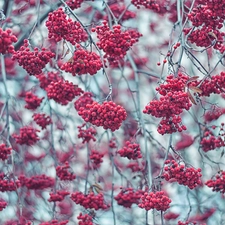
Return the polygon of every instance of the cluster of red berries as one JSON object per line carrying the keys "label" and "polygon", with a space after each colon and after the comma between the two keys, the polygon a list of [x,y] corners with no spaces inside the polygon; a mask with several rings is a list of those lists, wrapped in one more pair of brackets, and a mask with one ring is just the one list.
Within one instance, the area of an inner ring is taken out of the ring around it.
{"label": "cluster of red berries", "polygon": [[123,157],[127,157],[128,159],[132,159],[134,160],[140,158],[142,158],[141,149],[139,144],[135,143],[131,143],[130,141],[126,141],[125,144],[122,149],[121,149],[117,151],[120,156]]}
{"label": "cluster of red berries", "polygon": [[78,75],[87,74],[93,75],[97,73],[102,67],[101,57],[94,52],[90,52],[84,49],[80,48],[77,49],[76,49],[71,59],[60,67],[63,70],[70,73],[74,76]]}
{"label": "cluster of red berries", "polygon": [[186,166],[182,164],[180,165],[174,160],[166,160],[165,162],[166,166],[164,168],[163,174],[162,176],[165,180],[174,182],[175,181],[182,185],[188,186],[191,189],[193,189],[199,185],[202,184],[201,179],[202,174],[201,173],[201,168],[195,169],[191,167],[184,167]]}
{"label": "cluster of red berries", "polygon": [[19,179],[21,186],[25,186],[29,189],[40,190],[53,187],[55,183],[55,180],[51,177],[44,175],[46,174],[42,174],[40,175],[35,175],[29,178],[25,177],[24,175],[20,175]]}
{"label": "cluster of red berries", "polygon": [[[114,3],[109,6],[114,16],[118,19],[120,19],[120,21],[125,21],[136,17],[136,13],[127,9],[125,5],[126,4],[122,4]],[[103,15],[99,12],[96,13],[96,18],[98,21],[101,20],[108,20],[108,16],[107,15]]]}
{"label": "cluster of red berries", "polygon": [[107,58],[110,64],[117,64],[118,61],[122,60],[125,56],[127,52],[133,44],[137,42],[139,37],[142,35],[137,32],[136,33],[136,37],[131,36],[131,34],[127,31],[122,31],[121,29],[121,25],[115,25],[111,28],[114,30],[110,30],[109,26],[107,21],[103,21],[103,25],[101,26],[96,26],[96,28],[93,28],[92,31],[97,33],[97,39],[98,37],[99,41],[97,44],[99,48],[103,50],[105,53],[104,58]]}
{"label": "cluster of red berries", "polygon": [[213,48],[216,49],[220,50],[221,53],[223,53],[225,49],[225,46],[223,45],[223,41],[225,34],[224,32],[220,32],[220,30],[223,26],[223,22],[225,18],[224,13],[225,13],[224,6],[225,8],[225,3],[219,0],[215,0],[211,1],[199,1],[198,7],[193,8],[192,12],[188,14],[188,18],[192,23],[192,25],[196,28],[193,32],[193,29],[191,28],[184,29],[185,34],[188,35],[188,40],[193,43],[194,43],[198,46],[205,47],[212,45],[212,42],[215,41],[214,45],[213,43]]}
{"label": "cluster of red berries", "polygon": [[61,166],[57,166],[56,169],[56,174],[60,179],[61,180],[70,180],[70,181],[75,179],[76,177],[76,175],[70,172],[69,171],[70,167],[68,162],[65,162],[65,165]]}
{"label": "cluster of red berries", "polygon": [[101,126],[105,129],[110,129],[113,131],[119,129],[122,123],[126,118],[127,115],[125,110],[122,106],[118,105],[111,101],[107,102],[103,102],[103,104],[99,104],[98,102],[93,102],[92,104],[88,104],[84,107],[79,107],[78,113],[85,121],[97,126]]}
{"label": "cluster of red berries", "polygon": [[52,124],[52,120],[51,120],[50,116],[45,115],[47,114],[35,113],[32,117],[37,124],[43,129],[45,129],[48,125]]}
{"label": "cluster of red berries", "polygon": [[135,190],[132,188],[121,188],[121,190],[118,195],[113,198],[117,201],[118,205],[121,205],[125,207],[126,208],[131,208],[132,204],[138,204],[142,195],[144,194],[144,191],[140,190]]}
{"label": "cluster of red berries", "polygon": [[61,222],[57,220],[51,220],[53,221],[45,222],[44,222],[39,225],[66,225],[69,221],[68,220],[64,221],[61,221]]}
{"label": "cluster of red berries", "polygon": [[7,204],[8,203],[3,200],[0,200],[0,211],[2,211],[5,207],[6,209]]}
{"label": "cluster of red berries", "polygon": [[111,138],[113,139],[110,139],[109,143],[109,147],[113,149],[113,148],[117,148],[116,138]]}
{"label": "cluster of red berries", "polygon": [[78,138],[81,138],[83,140],[82,143],[87,143],[91,141],[91,140],[96,141],[95,134],[96,136],[97,132],[93,127],[90,127],[86,129],[84,127],[86,126],[85,122],[82,126],[78,126]]}
{"label": "cluster of red berries", "polygon": [[169,8],[172,6],[168,7],[171,2],[170,0],[157,0],[159,1],[151,0],[132,0],[131,3],[139,9],[142,6],[155,12],[161,14],[165,14],[163,13],[169,12]]}
{"label": "cluster of red berries", "polygon": [[9,29],[8,29],[4,31],[3,31],[1,27],[0,30],[0,53],[3,54],[10,53],[14,53],[14,46],[11,44],[17,42],[17,39],[15,35],[13,35],[11,30]]}
{"label": "cluster of red berries", "polygon": [[143,208],[147,211],[153,209],[155,209],[159,211],[166,211],[170,206],[171,200],[166,196],[164,191],[158,191],[156,192],[151,192],[149,193],[145,192],[141,197],[141,203],[140,203],[137,205],[141,208]]}
{"label": "cluster of red berries", "polygon": [[216,120],[221,116],[224,114],[225,114],[225,108],[220,108],[213,106],[215,107],[213,107],[205,113],[204,118],[205,122],[210,122],[214,120]]}
{"label": "cluster of red berries", "polygon": [[127,164],[126,168],[132,169],[131,170],[133,173],[143,171],[144,167],[143,169],[143,166],[141,167],[138,162],[131,162]]}
{"label": "cluster of red berries", "polygon": [[225,193],[225,171],[219,171],[217,175],[216,175],[214,179],[209,180],[205,183],[210,189],[211,187],[213,191],[218,192]]}
{"label": "cluster of red berries", "polygon": [[79,8],[80,8],[81,4],[85,1],[83,0],[67,0],[66,3],[72,10]]}
{"label": "cluster of red berries", "polygon": [[66,196],[70,194],[70,192],[63,190],[59,191],[55,192],[57,193],[49,193],[50,197],[48,200],[50,202],[54,202],[59,201],[59,202],[63,200],[65,197]]}
{"label": "cluster of red berries", "polygon": [[46,22],[46,28],[47,26],[49,32],[48,35],[49,38],[53,38],[57,43],[63,39],[68,41],[72,44],[74,45],[77,43],[83,42],[87,40],[87,35],[80,23],[71,19],[67,19],[67,15],[64,12],[62,8],[58,8],[60,9],[54,11],[54,12],[49,13],[48,18]]}
{"label": "cluster of red berries", "polygon": [[189,110],[192,105],[186,92],[184,92],[185,84],[188,78],[188,77],[180,73],[179,73],[177,79],[172,75],[167,76],[166,80],[166,84],[161,84],[156,90],[163,96],[158,100],[153,100],[147,105],[143,111],[143,113],[149,114],[158,118],[162,118],[158,127],[158,132],[163,135],[163,134],[177,132],[177,131],[181,132],[187,128],[183,125],[182,126],[182,121],[180,115],[184,109]]}
{"label": "cluster of red berries", "polygon": [[62,105],[66,105],[70,102],[77,96],[81,95],[83,93],[82,89],[67,80],[59,79],[61,80],[59,80],[55,82],[51,82],[46,88],[47,95],[49,99],[53,99],[56,102]]}
{"label": "cluster of red berries", "polygon": [[82,215],[84,214],[80,213],[77,218],[77,219],[81,221],[78,222],[78,225],[93,225],[93,219],[90,215],[86,214]]}
{"label": "cluster of red berries", "polygon": [[91,92],[84,92],[82,96],[77,99],[74,103],[74,108],[78,111],[79,111],[81,107],[85,108],[87,104],[91,104],[95,101],[92,99],[93,95]]}
{"label": "cluster of red berries", "polygon": [[7,177],[8,176],[3,173],[0,173],[0,192],[13,191],[15,191],[19,186],[20,188],[20,181],[18,180],[14,181],[14,180]]}
{"label": "cluster of red berries", "polygon": [[10,147],[8,147],[4,144],[0,144],[0,159],[2,160],[6,160],[9,156],[11,153],[12,148]]}
{"label": "cluster of red berries", "polygon": [[46,89],[48,85],[52,82],[56,82],[61,79],[58,75],[60,74],[57,72],[49,72],[48,71],[47,76],[45,74],[41,74],[36,77],[38,78],[40,83],[40,87],[43,89]]}
{"label": "cluster of red berries", "polygon": [[31,92],[26,92],[25,97],[25,101],[26,103],[25,108],[33,110],[37,109],[40,105],[44,98],[45,97],[39,98]]}
{"label": "cluster of red berries", "polygon": [[201,91],[202,91],[201,96],[209,96],[214,93],[215,94],[219,94],[224,93],[225,85],[225,72],[221,72],[220,74],[212,76],[212,77],[203,81],[200,87]]}
{"label": "cluster of red berries", "polygon": [[20,144],[21,145],[30,145],[30,146],[35,144],[39,139],[38,134],[37,136],[37,132],[41,132],[39,130],[35,129],[32,127],[22,127],[21,129],[20,127],[20,131],[19,135],[15,134],[11,135],[14,136],[12,137],[16,139],[16,143]]}
{"label": "cluster of red berries", "polygon": [[75,203],[80,205],[87,209],[93,209],[97,210],[100,209],[104,209],[102,210],[109,208],[109,205],[105,204],[104,199],[104,197],[102,193],[94,194],[94,192],[92,192],[88,194],[84,194],[81,192],[75,192],[71,194],[71,198]]}
{"label": "cluster of red berries", "polygon": [[33,51],[30,50],[28,40],[24,40],[24,45],[20,47],[20,49],[19,50],[14,52],[12,59],[15,60],[17,60],[20,66],[21,66],[26,70],[29,75],[38,75],[42,73],[42,69],[46,66],[46,64],[50,62],[50,59],[54,57],[56,55],[52,52],[48,51],[44,48],[42,48],[40,52],[36,46]]}
{"label": "cluster of red berries", "polygon": [[204,152],[209,152],[207,151],[213,150],[217,148],[223,147],[225,146],[225,142],[222,138],[221,136],[216,137],[213,133],[212,131],[208,130],[207,129],[204,133],[204,134],[203,138],[202,138],[200,143]]}
{"label": "cluster of red berries", "polygon": [[89,156],[92,163],[94,169],[96,169],[100,167],[100,165],[103,161],[104,154],[99,152],[96,150],[91,150],[90,156]]}

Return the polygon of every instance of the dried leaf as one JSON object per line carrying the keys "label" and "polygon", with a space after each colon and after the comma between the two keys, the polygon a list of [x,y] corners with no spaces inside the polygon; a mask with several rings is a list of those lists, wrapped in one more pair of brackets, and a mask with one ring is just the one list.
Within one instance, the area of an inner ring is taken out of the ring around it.
{"label": "dried leaf", "polygon": [[187,84],[193,81],[196,81],[199,77],[200,76],[196,76],[189,78],[189,80],[187,82]]}
{"label": "dried leaf", "polygon": [[73,61],[73,56],[66,62],[71,63],[73,63],[74,59]]}
{"label": "dried leaf", "polygon": [[203,91],[199,88],[194,86],[189,86],[189,89],[196,93],[197,93],[201,94],[202,92]]}
{"label": "dried leaf", "polygon": [[212,32],[208,32],[208,35],[211,37],[215,38],[217,41],[217,36]]}
{"label": "dried leaf", "polygon": [[103,189],[99,184],[95,183],[95,184],[91,186],[94,187],[94,188],[97,193],[101,193],[99,192],[103,191]]}
{"label": "dried leaf", "polygon": [[187,93],[190,100],[193,104],[197,105],[197,104],[194,98],[191,94],[189,90],[187,90]]}

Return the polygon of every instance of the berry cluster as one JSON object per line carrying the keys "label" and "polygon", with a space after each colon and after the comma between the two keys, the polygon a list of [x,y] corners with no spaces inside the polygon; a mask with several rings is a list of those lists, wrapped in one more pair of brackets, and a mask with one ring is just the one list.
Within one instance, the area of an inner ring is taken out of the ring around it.
{"label": "berry cluster", "polygon": [[8,29],[4,31],[3,31],[1,27],[0,30],[0,53],[3,54],[10,53],[14,53],[14,46],[11,44],[17,42],[17,40],[16,36],[13,35],[11,30],[9,29]]}
{"label": "berry cluster", "polygon": [[[109,6],[114,16],[118,19],[120,19],[120,21],[125,21],[136,17],[136,13],[127,9],[125,5],[126,4],[122,4],[114,3]],[[108,15],[103,15],[99,12],[96,13],[96,18],[98,21],[101,20],[108,20]]]}
{"label": "berry cluster", "polygon": [[161,14],[165,14],[163,13],[169,12],[169,8],[172,7],[168,5],[172,2],[169,0],[156,0],[158,1],[154,0],[132,0],[131,3],[139,9],[142,6],[155,12]]}
{"label": "berry cluster", "polygon": [[113,149],[113,148],[117,148],[116,138],[111,138],[113,139],[110,139],[109,143],[109,147]]}
{"label": "berry cluster", "polygon": [[79,99],[75,101],[74,104],[74,108],[78,111],[79,111],[81,107],[85,108],[87,104],[92,104],[94,102],[92,98],[93,96],[94,95],[90,92],[84,92],[82,96],[78,98]]}
{"label": "berry cluster", "polygon": [[94,52],[90,52],[84,49],[80,48],[77,49],[76,49],[71,59],[60,67],[63,70],[70,73],[74,76],[78,75],[87,74],[93,75],[97,73],[97,71],[101,69],[102,67],[101,57]]}
{"label": "berry cluster", "polygon": [[156,193],[152,192],[148,193],[146,191],[141,197],[141,202],[138,206],[141,208],[143,208],[147,211],[151,209],[155,209],[159,211],[166,211],[168,209],[171,202],[171,200],[166,196],[164,191],[158,191]]}
{"label": "berry cluster", "polygon": [[25,177],[24,175],[20,175],[19,180],[21,184],[21,186],[25,186],[29,189],[35,189],[33,190],[49,188],[54,186],[55,182],[55,180],[51,177],[47,176],[44,174],[40,175],[37,175],[33,176],[30,178]]}
{"label": "berry cluster", "polygon": [[60,80],[61,78],[57,75],[60,75],[56,72],[49,72],[48,71],[47,76],[45,74],[41,74],[36,77],[38,78],[40,83],[40,87],[43,89],[46,89],[48,85],[52,82],[56,82]]}
{"label": "berry cluster", "polygon": [[142,195],[144,194],[144,191],[140,190],[135,191],[133,188],[121,188],[121,190],[118,195],[113,198],[117,201],[118,205],[121,205],[125,207],[126,208],[131,208],[132,204],[138,204]]}
{"label": "berry cluster", "polygon": [[95,150],[91,150],[90,157],[90,159],[92,163],[94,169],[96,169],[100,167],[100,165],[103,161],[104,154],[99,152]]}
{"label": "berry cluster", "polygon": [[50,202],[62,201],[65,197],[66,196],[70,194],[68,191],[60,190],[62,191],[58,191],[55,193],[49,193],[50,197],[48,200]]}
{"label": "berry cluster", "polygon": [[19,180],[17,180],[15,181],[7,177],[4,173],[0,173],[0,192],[13,191],[15,191],[19,186],[20,188],[20,184]]}
{"label": "berry cluster", "polygon": [[102,193],[96,194],[95,196],[94,192],[87,194],[86,195],[81,192],[75,192],[71,194],[71,198],[75,203],[80,205],[87,209],[93,209],[97,210],[100,209],[104,209],[102,210],[109,208],[109,205],[105,204],[104,201],[104,197]]}
{"label": "berry cluster", "polygon": [[86,128],[88,129],[82,129],[86,126],[85,122],[82,126],[78,126],[78,138],[81,138],[83,140],[82,143],[87,143],[91,141],[91,140],[96,141],[95,134],[96,136],[97,132],[93,127]]}
{"label": "berry cluster", "polygon": [[12,137],[16,139],[16,143],[20,144],[21,145],[30,145],[30,146],[35,144],[39,139],[38,134],[37,136],[37,132],[41,132],[39,130],[35,129],[32,127],[22,127],[21,129],[20,127],[20,131],[19,135],[15,134],[11,135],[14,136]]}
{"label": "berry cluster", "polygon": [[53,221],[45,222],[44,222],[38,225],[66,225],[69,221],[68,220],[59,222],[58,220],[51,220]]}
{"label": "berry cluster", "polygon": [[158,118],[162,118],[158,127],[158,132],[163,135],[163,134],[177,132],[177,131],[181,132],[187,128],[183,125],[182,126],[182,121],[180,115],[184,109],[189,110],[192,104],[189,99],[188,95],[184,90],[188,77],[180,73],[179,73],[177,79],[172,75],[167,76],[166,80],[166,84],[161,84],[156,90],[163,96],[158,100],[153,100],[147,105],[143,111],[143,113],[150,114]]}
{"label": "berry cluster", "polygon": [[214,0],[212,1],[199,1],[198,7],[194,8],[193,9],[188,15],[188,19],[192,22],[192,24],[196,29],[193,30],[193,28],[188,28],[184,29],[184,33],[188,36],[188,40],[192,43],[194,43],[198,46],[204,47],[213,46],[213,48],[219,50],[222,54],[225,50],[225,46],[223,45],[223,41],[225,34],[225,33],[220,31],[220,30],[223,26],[223,21],[225,18],[224,14],[225,12],[224,7],[225,9],[225,4],[223,1],[219,0]]}
{"label": "berry cluster", "polygon": [[25,108],[33,110],[37,109],[40,105],[44,98],[45,97],[39,98],[31,92],[26,92],[25,97],[25,101],[26,103]]}
{"label": "berry cluster", "polygon": [[92,104],[88,104],[84,107],[80,107],[78,111],[78,114],[86,121],[84,122],[89,122],[97,126],[103,126],[104,129],[110,129],[113,131],[119,129],[122,123],[126,118],[127,115],[125,110],[122,106],[118,105],[111,101],[107,102],[102,103],[104,104],[100,104],[97,102],[93,102]]}
{"label": "berry cluster", "polygon": [[50,59],[54,57],[56,55],[55,54],[49,51],[48,51],[44,48],[42,48],[40,52],[36,46],[33,51],[30,50],[28,40],[24,40],[24,45],[20,47],[21,48],[17,51],[15,51],[12,58],[13,60],[17,60],[20,66],[21,66],[26,70],[29,75],[38,75],[42,73],[42,69],[46,66],[46,64],[50,62]]}
{"label": "berry cluster", "polygon": [[205,79],[202,83],[200,87],[201,91],[202,91],[201,96],[209,96],[213,93],[215,94],[219,94],[224,93],[225,87],[225,72],[220,72],[222,73],[213,76],[209,79]]}
{"label": "berry cluster", "polygon": [[73,83],[66,80],[61,79],[56,82],[51,82],[46,88],[47,95],[49,99],[53,99],[56,102],[62,105],[66,105],[71,101],[77,96],[81,95],[83,93],[82,89],[75,85]]}
{"label": "berry cluster", "polygon": [[136,143],[131,143],[130,141],[126,141],[125,144],[122,149],[121,149],[117,151],[120,156],[123,157],[127,157],[128,159],[132,159],[134,160],[140,158],[142,158],[141,149],[140,150],[140,145]]}
{"label": "berry cluster", "polygon": [[51,120],[50,116],[45,115],[47,114],[35,113],[32,117],[37,124],[43,129],[45,129],[48,125],[52,124],[52,120]]}
{"label": "berry cluster", "polygon": [[221,116],[224,114],[225,114],[225,108],[219,108],[214,106],[214,107],[211,108],[211,110],[209,110],[205,113],[204,118],[205,122],[210,122],[214,120],[216,120]]}
{"label": "berry cluster", "polygon": [[114,30],[110,30],[109,26],[107,21],[103,21],[103,25],[92,29],[92,31],[97,33],[97,39],[98,37],[99,41],[97,44],[99,48],[103,50],[105,53],[104,58],[107,58],[110,64],[115,65],[113,64],[117,65],[118,61],[122,60],[125,56],[127,52],[133,44],[137,42],[139,37],[142,35],[137,32],[136,33],[135,37],[131,36],[131,34],[127,31],[122,31],[120,25],[115,25],[111,28]]}
{"label": "berry cluster", "polygon": [[76,177],[76,175],[68,171],[70,168],[70,167],[68,162],[65,162],[65,165],[61,166],[57,166],[56,169],[56,174],[60,179],[61,180],[70,180],[70,181],[75,179]]}
{"label": "berry cluster", "polygon": [[3,200],[0,200],[0,211],[2,211],[5,207],[6,209],[7,204],[8,203]]}
{"label": "berry cluster", "polygon": [[180,165],[174,160],[166,160],[165,163],[166,165],[164,169],[162,177],[166,180],[169,181],[175,181],[182,185],[188,186],[191,189],[193,189],[202,183],[201,180],[201,176],[202,176],[200,168],[196,169],[189,167],[185,167],[185,165]]}
{"label": "berry cluster", "polygon": [[79,8],[80,8],[81,4],[85,1],[83,0],[67,0],[66,3],[72,10]]}
{"label": "berry cluster", "polygon": [[4,161],[5,160],[8,158],[11,153],[12,148],[10,147],[8,147],[4,144],[0,144],[0,159]]}
{"label": "berry cluster", "polygon": [[213,133],[212,131],[208,130],[207,129],[204,133],[204,134],[203,138],[202,138],[200,143],[204,152],[209,152],[207,151],[213,150],[217,148],[223,147],[225,146],[225,142],[222,138],[221,136],[216,137]]}
{"label": "berry cluster", "polygon": [[218,192],[225,193],[225,171],[219,171],[217,175],[216,175],[214,179],[208,180],[205,184],[210,188],[212,188],[212,191]]}
{"label": "berry cluster", "polygon": [[143,171],[143,167],[140,166],[138,162],[131,162],[127,164],[126,168],[132,169],[131,170],[133,173]]}
{"label": "berry cluster", "polygon": [[64,12],[62,8],[58,8],[60,9],[54,11],[54,12],[49,13],[48,18],[46,22],[46,28],[47,26],[49,32],[48,35],[49,38],[53,38],[57,43],[63,39],[68,41],[72,44],[74,45],[77,43],[83,42],[87,40],[87,35],[79,22],[75,21],[71,19],[67,19],[67,15]]}
{"label": "berry cluster", "polygon": [[93,225],[93,219],[90,215],[86,214],[82,215],[84,214],[80,213],[77,218],[77,219],[81,221],[78,222],[78,225]]}

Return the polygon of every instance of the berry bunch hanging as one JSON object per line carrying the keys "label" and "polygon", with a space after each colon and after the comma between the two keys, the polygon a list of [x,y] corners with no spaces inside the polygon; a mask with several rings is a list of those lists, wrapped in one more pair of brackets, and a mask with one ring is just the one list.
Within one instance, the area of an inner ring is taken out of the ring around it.
{"label": "berry bunch hanging", "polygon": [[20,181],[18,180],[14,180],[8,177],[7,176],[6,174],[2,173],[0,173],[0,192],[2,192],[15,191],[19,186],[20,188]]}
{"label": "berry bunch hanging", "polygon": [[127,115],[125,110],[122,106],[118,105],[111,101],[107,102],[103,102],[103,104],[99,104],[98,102],[93,102],[92,104],[88,104],[84,107],[80,107],[78,111],[78,113],[85,121],[97,126],[101,126],[105,129],[110,129],[113,131],[119,129],[122,123],[126,118]]}
{"label": "berry bunch hanging", "polygon": [[26,92],[25,97],[25,101],[26,103],[25,108],[32,110],[33,110],[37,109],[40,105],[44,98],[45,97],[39,98],[31,92]]}
{"label": "berry bunch hanging", "polygon": [[65,165],[59,166],[56,167],[56,174],[60,179],[61,180],[70,180],[70,181],[75,179],[76,177],[76,175],[69,171],[70,167],[68,162],[65,162]]}
{"label": "berry bunch hanging", "polygon": [[5,54],[9,53],[13,54],[14,52],[14,46],[11,44],[17,42],[17,39],[15,35],[13,35],[11,30],[9,29],[5,30],[5,31],[0,28],[0,53]]}
{"label": "berry bunch hanging", "polygon": [[132,208],[130,207],[134,204],[138,204],[140,201],[141,197],[144,193],[144,191],[140,190],[135,190],[132,188],[121,188],[121,190],[118,195],[113,198],[117,201],[118,206],[119,205],[121,205],[125,207],[126,208]]}
{"label": "berry bunch hanging", "polygon": [[95,169],[99,168],[101,164],[103,161],[104,154],[99,152],[100,151],[95,150],[91,150],[90,157],[90,159],[92,163],[93,168]]}
{"label": "berry bunch hanging", "polygon": [[20,127],[20,131],[19,135],[15,134],[11,135],[14,136],[12,137],[16,139],[16,143],[22,145],[31,145],[29,146],[36,144],[36,143],[39,139],[38,134],[37,136],[37,132],[41,132],[39,130],[35,129],[32,127],[22,127],[21,129]]}
{"label": "berry bunch hanging", "polygon": [[97,37],[99,40],[99,42],[97,42],[98,47],[104,51],[105,53],[104,57],[105,59],[106,57],[110,64],[115,65],[113,64],[117,65],[118,61],[122,60],[125,56],[126,55],[128,50],[133,46],[133,44],[137,42],[139,37],[141,37],[140,33],[136,32],[136,37],[131,36],[128,30],[122,32],[121,25],[114,25],[110,31],[110,29],[107,21],[103,21],[103,25],[101,26],[96,26],[96,28],[93,28],[92,31],[97,33]]}
{"label": "berry bunch hanging", "polygon": [[53,39],[57,42],[61,41],[63,39],[69,41],[73,46],[77,43],[84,42],[87,40],[87,35],[80,23],[71,19],[67,19],[67,15],[66,15],[61,7],[53,12],[49,13],[48,18],[46,22],[46,26],[48,29],[48,37]]}
{"label": "berry bunch hanging", "polygon": [[5,160],[10,156],[12,148],[11,147],[7,147],[4,143],[2,144],[0,144],[0,159],[4,161]]}
{"label": "berry bunch hanging", "polygon": [[166,196],[164,191],[159,191],[155,192],[151,192],[149,193],[145,192],[141,197],[141,202],[138,206],[141,208],[143,208],[147,211],[153,209],[155,209],[159,211],[166,211],[170,206],[171,200]]}
{"label": "berry bunch hanging", "polygon": [[122,149],[118,150],[118,154],[122,157],[128,157],[126,158],[131,159],[135,160],[139,158],[143,158],[142,157],[140,146],[139,144],[130,142],[131,141],[126,141],[125,144]]}
{"label": "berry bunch hanging", "polygon": [[37,124],[43,129],[46,129],[47,126],[53,123],[52,122],[52,121],[50,116],[46,116],[48,115],[41,113],[43,114],[39,113],[34,113],[32,117]]}
{"label": "berry bunch hanging", "polygon": [[225,193],[225,171],[219,171],[217,175],[213,178],[209,180],[205,183],[209,188],[212,188],[212,191],[223,193]]}
{"label": "berry bunch hanging", "polygon": [[80,48],[77,49],[76,49],[71,59],[67,62],[61,66],[61,69],[72,74],[73,76],[87,74],[93,75],[97,73],[102,67],[101,57],[94,52],[90,52],[84,49]]}
{"label": "berry bunch hanging", "polygon": [[47,95],[49,99],[53,99],[56,102],[62,105],[66,105],[70,102],[77,96],[81,95],[83,93],[82,89],[75,85],[73,83],[66,80],[61,79],[56,82],[51,82],[46,88]]}
{"label": "berry bunch hanging", "polygon": [[91,141],[91,140],[96,141],[95,134],[96,136],[97,132],[93,127],[90,127],[86,129],[84,127],[86,126],[85,122],[82,126],[78,126],[78,138],[81,138],[83,140],[82,143],[87,143]]}
{"label": "berry bunch hanging", "polygon": [[81,192],[75,192],[71,194],[71,198],[75,203],[83,206],[84,208],[89,209],[96,209],[94,210],[104,209],[102,210],[109,208],[109,205],[105,204],[104,199],[104,197],[102,193],[94,194],[94,192],[87,194],[86,195]]}
{"label": "berry bunch hanging", "polygon": [[182,122],[180,115],[184,109],[189,110],[192,104],[191,103],[188,94],[184,91],[185,87],[188,77],[180,73],[176,79],[173,75],[167,76],[166,80],[166,84],[161,84],[156,90],[163,96],[158,100],[153,100],[147,105],[143,111],[143,113],[151,115],[158,118],[162,118],[158,127],[158,132],[163,135],[163,134],[177,132],[177,131],[181,132],[186,129]]}
{"label": "berry bunch hanging", "polygon": [[91,92],[84,92],[81,97],[78,98],[74,103],[74,107],[78,112],[81,107],[86,107],[87,104],[91,104],[95,101],[92,99],[93,95]]}
{"label": "berry bunch hanging", "polygon": [[48,200],[50,202],[59,202],[64,200],[62,199],[66,198],[64,197],[70,194],[68,191],[62,190],[60,190],[55,193],[49,193],[50,197]]}
{"label": "berry bunch hanging", "polygon": [[42,69],[45,68],[46,64],[50,62],[51,58],[55,57],[55,54],[52,52],[48,51],[44,48],[43,47],[40,51],[36,46],[32,52],[29,46],[28,40],[24,40],[24,45],[20,47],[20,49],[19,50],[14,52],[12,59],[15,60],[17,60],[20,66],[21,66],[26,70],[29,75],[38,75],[42,73]]}
{"label": "berry bunch hanging", "polygon": [[182,164],[178,164],[175,160],[169,161],[171,160],[167,160],[165,161],[166,167],[165,165],[164,171],[162,176],[165,180],[170,181],[175,181],[182,185],[188,186],[191,189],[193,189],[202,184],[201,179],[202,174],[201,173],[201,168],[195,169],[191,167],[184,167],[186,166]]}
{"label": "berry bunch hanging", "polygon": [[93,225],[93,219],[90,215],[86,214],[84,214],[80,213],[77,218],[77,219],[81,221],[78,222],[78,225]]}

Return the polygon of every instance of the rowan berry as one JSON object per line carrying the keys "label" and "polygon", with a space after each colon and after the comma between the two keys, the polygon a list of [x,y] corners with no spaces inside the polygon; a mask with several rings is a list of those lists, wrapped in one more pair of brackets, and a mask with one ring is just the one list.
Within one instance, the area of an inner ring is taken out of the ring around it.
{"label": "rowan berry", "polygon": [[1,27],[0,30],[0,53],[5,54],[9,53],[13,54],[14,52],[14,46],[11,44],[17,42],[17,39],[15,35],[13,35],[11,30],[9,29],[8,29],[4,31],[3,31]]}

